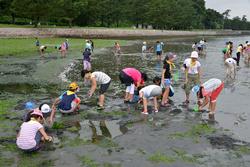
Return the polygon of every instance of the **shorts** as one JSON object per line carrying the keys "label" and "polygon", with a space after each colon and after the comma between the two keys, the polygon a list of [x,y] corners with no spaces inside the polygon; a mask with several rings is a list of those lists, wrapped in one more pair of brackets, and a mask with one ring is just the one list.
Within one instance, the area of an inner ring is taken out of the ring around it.
{"label": "shorts", "polygon": [[78,110],[78,105],[79,105],[81,101],[80,98],[76,98],[72,101],[71,106],[71,108],[72,109],[68,110],[59,109],[60,112],[66,114],[76,112],[74,111]]}
{"label": "shorts", "polygon": [[91,69],[91,63],[88,61],[84,60],[83,63],[84,70],[86,70],[90,71]]}
{"label": "shorts", "polygon": [[164,86],[166,87],[170,87],[171,83],[171,79],[164,79]]}
{"label": "shorts", "polygon": [[99,92],[100,94],[104,94],[107,90],[109,88],[111,81],[109,81],[109,82],[105,84],[101,84]]}
{"label": "shorts", "polygon": [[135,85],[133,84],[129,85],[131,86],[127,86],[126,91],[126,93],[132,94],[133,96],[135,89]]}
{"label": "shorts", "polygon": [[124,85],[129,86],[134,83],[134,80],[124,72],[122,70],[119,75],[119,78],[122,84],[126,84]]}
{"label": "shorts", "polygon": [[216,100],[219,95],[223,89],[224,87],[224,83],[222,83],[219,87],[212,92],[210,98],[210,102],[216,102]]}
{"label": "shorts", "polygon": [[162,51],[158,51],[155,53],[159,56],[162,55]]}

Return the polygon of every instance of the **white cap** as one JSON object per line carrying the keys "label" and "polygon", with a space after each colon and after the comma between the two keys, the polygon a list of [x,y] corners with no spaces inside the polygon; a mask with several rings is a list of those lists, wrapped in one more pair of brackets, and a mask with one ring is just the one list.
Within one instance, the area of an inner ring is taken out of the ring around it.
{"label": "white cap", "polygon": [[145,42],[144,40],[143,45],[146,45],[146,41]]}
{"label": "white cap", "polygon": [[247,45],[250,45],[250,42],[248,42]]}
{"label": "white cap", "polygon": [[47,113],[51,112],[51,109],[49,105],[47,104],[43,104],[41,107],[41,112],[43,113]]}
{"label": "white cap", "polygon": [[198,60],[199,55],[198,57],[198,52],[196,51],[194,51],[192,52],[190,57],[193,58],[197,58]]}

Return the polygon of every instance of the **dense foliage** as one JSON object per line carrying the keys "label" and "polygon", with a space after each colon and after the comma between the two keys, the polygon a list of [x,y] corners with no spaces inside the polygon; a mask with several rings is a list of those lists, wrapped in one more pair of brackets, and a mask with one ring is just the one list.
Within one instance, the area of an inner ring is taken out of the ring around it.
{"label": "dense foliage", "polygon": [[25,24],[33,24],[35,27],[39,23],[51,25],[66,25],[73,26],[71,25],[98,27],[129,27],[133,26],[145,28],[151,27],[157,29],[172,29],[176,30],[183,29],[241,29],[245,30],[250,29],[250,22],[247,21],[246,16],[238,17],[229,20],[230,10],[227,10],[222,14],[212,9],[205,9],[205,0],[21,0],[0,0],[0,22],[4,23]]}

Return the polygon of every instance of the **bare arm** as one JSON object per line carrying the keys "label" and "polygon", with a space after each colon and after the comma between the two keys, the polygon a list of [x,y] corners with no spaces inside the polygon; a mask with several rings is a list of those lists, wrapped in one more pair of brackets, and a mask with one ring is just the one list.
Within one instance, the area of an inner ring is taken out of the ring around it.
{"label": "bare arm", "polygon": [[161,78],[163,84],[165,76],[166,69],[163,69],[162,71],[162,75]]}
{"label": "bare arm", "polygon": [[52,110],[49,121],[51,122],[49,123],[52,123],[55,116],[56,108],[56,107],[60,102],[61,101],[60,98],[56,98],[56,100],[54,102],[52,106]]}
{"label": "bare arm", "polygon": [[209,101],[209,97],[207,96],[206,95],[204,100],[199,107],[199,109],[201,109],[207,105]]}
{"label": "bare arm", "polygon": [[95,78],[91,78],[91,88],[89,92],[89,96],[93,96],[92,95],[95,91],[97,86],[96,79]]}
{"label": "bare arm", "polygon": [[201,79],[200,81],[201,75],[201,68],[199,66],[198,71],[198,79],[201,85]]}
{"label": "bare arm", "polygon": [[45,139],[45,140],[50,141],[52,141],[52,137],[47,135],[47,134],[44,129],[45,128],[40,128],[39,131]]}

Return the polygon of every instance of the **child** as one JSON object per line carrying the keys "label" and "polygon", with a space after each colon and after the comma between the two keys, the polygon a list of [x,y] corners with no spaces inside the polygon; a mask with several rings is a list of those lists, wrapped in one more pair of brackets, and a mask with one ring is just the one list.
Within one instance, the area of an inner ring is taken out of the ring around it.
{"label": "child", "polygon": [[236,57],[237,56],[235,59],[237,62],[237,66],[239,66],[240,58],[240,57],[243,53],[243,46],[244,45],[240,44],[237,49]]}
{"label": "child", "polygon": [[64,58],[66,57],[67,47],[65,42],[63,42],[60,47],[61,57]]}
{"label": "child", "polygon": [[158,60],[160,61],[161,60],[162,52],[162,45],[163,47],[162,42],[161,44],[158,40],[156,43],[156,48],[155,48]]}
{"label": "child", "polygon": [[226,77],[231,77],[229,78],[235,79],[236,73],[236,66],[237,62],[232,58],[228,58],[225,60],[226,70]]}
{"label": "child", "polygon": [[121,53],[121,48],[118,42],[115,42],[114,47],[114,53],[120,55]]}
{"label": "child", "polygon": [[89,40],[86,40],[86,42],[84,50],[87,49],[92,50],[92,48],[91,44]]}
{"label": "child", "polygon": [[77,97],[76,92],[80,91],[79,90],[79,88],[76,82],[72,82],[69,86],[69,90],[63,93],[60,97],[55,100],[52,106],[52,111],[50,117],[50,123],[52,123],[55,115],[56,109],[56,105],[57,107],[61,113],[65,114],[74,113],[78,111],[80,107],[80,98]]}
{"label": "child", "polygon": [[119,80],[120,78],[121,83],[126,85],[126,89],[125,93],[124,102],[130,102],[133,98],[134,93],[135,89],[135,87],[137,88],[144,85],[144,83],[147,79],[147,74],[141,72],[134,68],[126,68],[122,70],[119,75]]}
{"label": "child", "polygon": [[91,62],[90,64],[91,58],[90,60],[91,53],[89,49],[85,49],[85,51],[83,53],[83,66],[84,68],[82,69],[89,71],[91,70]]}
{"label": "child", "polygon": [[99,99],[98,110],[103,110],[104,108],[104,101],[105,97],[104,94],[107,90],[109,87],[111,82],[111,78],[106,74],[103,72],[98,71],[94,72],[87,71],[83,70],[81,73],[82,78],[84,78],[86,80],[91,81],[91,88],[88,93],[89,97],[91,97],[95,91],[97,87],[97,84],[100,84],[100,88],[99,93],[100,94]]}
{"label": "child", "polygon": [[150,85],[148,86],[147,86],[143,88],[139,91],[139,96],[141,100],[142,98],[143,104],[143,110],[142,114],[148,115],[148,107],[147,109],[148,99],[149,99],[153,98],[154,104],[154,112],[157,113],[158,111],[157,97],[160,96],[161,96],[162,92],[162,88],[160,86],[156,85]]}
{"label": "child", "polygon": [[201,66],[200,62],[198,60],[198,53],[195,51],[194,50],[191,54],[190,58],[191,58],[190,60],[186,62],[185,79],[186,77],[185,84],[184,88],[185,88],[186,99],[184,103],[188,104],[189,103],[189,99],[190,91],[191,90],[193,86],[200,84],[200,80]]}
{"label": "child", "polygon": [[250,42],[248,42],[246,47],[245,50],[245,64],[246,62],[249,66],[250,60]]}
{"label": "child", "polygon": [[[224,84],[221,80],[214,78],[209,80],[204,83],[197,89],[195,87],[197,87],[196,85],[192,90],[195,93],[197,93],[198,99],[199,110],[200,110],[204,107],[209,103],[209,115],[213,115],[215,114],[216,102],[217,98],[223,89],[224,88]],[[203,102],[201,99],[203,99],[204,98]]]}
{"label": "child", "polygon": [[43,57],[44,57],[45,50],[47,49],[47,46],[42,45],[42,47],[41,45],[39,49],[40,53],[40,56]]}
{"label": "child", "polygon": [[[157,76],[155,78],[154,76],[153,83],[161,87],[162,89],[162,96],[165,90],[165,86],[164,83],[161,83],[161,78]],[[174,94],[174,90],[172,86],[170,85],[169,97],[172,97]]]}
{"label": "child", "polygon": [[35,44],[37,48],[40,46],[40,42],[36,36],[35,40],[36,38]]}
{"label": "child", "polygon": [[31,113],[31,117],[30,121],[26,122],[24,122],[21,126],[21,128],[17,136],[17,140],[16,143],[18,147],[19,148],[24,151],[29,152],[37,151],[40,147],[40,142],[45,140],[48,141],[52,141],[52,137],[47,135],[44,129],[42,124],[44,119],[42,114],[40,110],[38,109],[33,109],[35,110]]}
{"label": "child", "polygon": [[165,58],[163,62],[164,66],[163,67],[161,79],[161,83],[163,83],[165,87],[165,91],[164,91],[162,100],[161,104],[164,108],[165,107],[169,105],[168,100],[171,83],[172,73],[172,69],[176,67],[175,66],[173,62],[175,60],[176,56],[175,54],[171,53],[169,53]]}
{"label": "child", "polygon": [[142,48],[142,53],[147,53],[147,44],[144,40]]}

